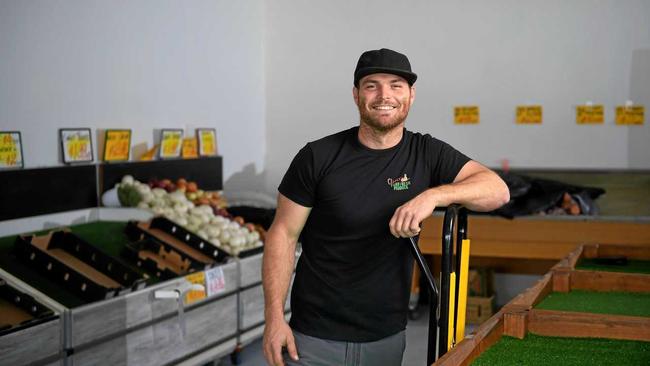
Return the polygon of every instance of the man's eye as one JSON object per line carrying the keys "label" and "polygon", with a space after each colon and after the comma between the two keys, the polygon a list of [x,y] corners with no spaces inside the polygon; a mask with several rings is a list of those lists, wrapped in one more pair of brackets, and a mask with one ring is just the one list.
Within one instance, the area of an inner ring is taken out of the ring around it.
{"label": "man's eye", "polygon": [[401,89],[402,87],[402,85],[400,84],[393,84],[393,86],[391,86],[395,89]]}

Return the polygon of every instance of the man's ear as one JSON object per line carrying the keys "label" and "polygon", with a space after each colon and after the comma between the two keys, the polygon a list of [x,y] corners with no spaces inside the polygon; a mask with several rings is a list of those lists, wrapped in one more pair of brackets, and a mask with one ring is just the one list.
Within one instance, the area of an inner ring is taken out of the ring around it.
{"label": "man's ear", "polygon": [[410,97],[410,105],[412,105],[413,101],[414,101],[416,92],[415,87],[416,86],[411,86],[410,89],[411,90]]}
{"label": "man's ear", "polygon": [[356,106],[357,104],[358,106],[359,98],[359,92],[357,87],[355,86],[354,85],[352,90],[353,94],[353,98]]}

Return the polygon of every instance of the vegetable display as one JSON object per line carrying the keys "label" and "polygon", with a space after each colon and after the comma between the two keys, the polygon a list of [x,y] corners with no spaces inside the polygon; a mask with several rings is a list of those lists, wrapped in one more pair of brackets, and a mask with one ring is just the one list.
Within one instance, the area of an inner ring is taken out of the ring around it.
{"label": "vegetable display", "polygon": [[147,184],[138,181],[128,175],[123,177],[121,181],[117,186],[120,202],[123,206],[134,207],[151,211],[155,216],[163,216],[206,240],[216,247],[224,250],[236,256],[242,251],[262,246],[265,232],[261,226],[250,223],[245,223],[242,217],[232,217],[225,208],[226,203],[217,192],[205,192],[199,189],[195,183],[180,179],[174,183],[169,180],[152,181]]}

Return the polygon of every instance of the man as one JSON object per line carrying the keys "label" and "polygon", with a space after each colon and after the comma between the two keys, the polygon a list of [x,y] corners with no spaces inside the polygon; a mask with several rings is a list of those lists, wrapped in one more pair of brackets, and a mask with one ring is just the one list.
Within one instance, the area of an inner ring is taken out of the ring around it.
{"label": "man", "polygon": [[[267,235],[263,263],[263,283],[265,298],[265,328],[263,345],[266,361],[273,365],[401,365],[405,342],[405,330],[413,259],[409,251],[408,238],[419,234],[421,221],[431,215],[435,207],[458,203],[476,211],[488,211],[498,208],[509,200],[509,192],[505,184],[496,174],[436,138],[405,130],[404,124],[415,95],[415,75],[406,56],[388,49],[365,51],[358,61],[354,76],[353,98],[359,109],[360,122],[358,126],[307,144],[296,156],[280,184],[276,217]],[[284,306],[293,270],[296,243],[302,232],[302,254],[297,265],[291,298],[292,317],[289,325],[284,319]],[[289,359],[284,359],[282,347],[287,349]]]}

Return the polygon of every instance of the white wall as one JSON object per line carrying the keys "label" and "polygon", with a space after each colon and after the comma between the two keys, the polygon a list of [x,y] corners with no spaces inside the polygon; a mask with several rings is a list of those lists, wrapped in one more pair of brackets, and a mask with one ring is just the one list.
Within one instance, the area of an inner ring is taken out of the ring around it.
{"label": "white wall", "polygon": [[[650,31],[650,2],[643,0],[505,1],[439,1],[417,0],[399,3],[383,0],[307,2],[283,0],[255,0],[239,1],[209,0],[67,1],[0,0],[0,130],[22,130],[27,167],[59,165],[57,131],[60,127],[133,128],[134,144],[153,144],[153,129],[176,127],[216,127],[228,189],[263,189],[273,194],[292,157],[306,142],[357,124],[358,116],[351,97],[352,75],[357,58],[363,50],[387,47],[407,53],[418,76],[416,101],[407,124],[409,129],[427,132],[445,140],[488,166],[498,166],[502,158],[509,158],[513,167],[650,168],[650,125],[623,127],[613,125],[614,106],[630,99],[650,107],[649,67]],[[602,126],[575,126],[572,106],[589,100],[605,105],[607,122]],[[518,126],[513,123],[515,105],[531,102],[544,104],[543,126]],[[482,108],[480,126],[456,126],[451,122],[453,105],[476,104]]]}
{"label": "white wall", "polygon": [[104,1],[69,0],[65,1],[26,1],[0,0],[0,130],[21,130],[23,140],[26,167],[59,165],[58,127],[89,127],[94,130],[109,128],[132,128],[134,145],[145,143],[152,147],[154,128],[188,128],[193,135],[195,127],[213,127],[217,129],[219,153],[224,156],[224,172],[226,179],[243,170],[263,170],[265,150],[264,97],[264,4],[262,0],[234,1],[176,1],[172,0]]}
{"label": "white wall", "polygon": [[[627,130],[648,133],[650,121],[641,127],[614,126],[614,107],[631,98],[633,53],[650,46],[650,2],[605,0],[543,1],[496,0],[490,1],[334,1],[308,2],[276,0],[267,4],[266,70],[267,78],[267,190],[273,193],[296,151],[308,141],[357,124],[358,117],[351,95],[353,69],[361,51],[386,47],[407,53],[418,76],[416,100],[407,123],[407,128],[432,134],[450,143],[487,166],[499,166],[501,159],[508,158],[513,167],[562,168],[627,168],[631,165]],[[598,126],[579,126],[575,124],[574,106],[589,100],[606,106],[606,124]],[[519,126],[514,123],[515,105],[538,102],[544,106],[544,120],[542,126]],[[475,104],[481,106],[481,123],[477,126],[457,126],[453,124],[453,106]],[[635,150],[634,167],[650,169],[650,155],[647,147]],[[638,93],[648,96],[650,83],[637,83]],[[648,70],[647,66],[636,65],[637,70]],[[648,146],[647,139],[634,145]]]}
{"label": "white wall", "polygon": [[[632,101],[645,106],[645,125],[641,126],[630,126],[628,131],[629,137],[628,143],[629,151],[629,167],[635,169],[647,169],[650,164],[650,128],[647,127],[650,123],[650,46],[642,49],[638,49],[634,51],[632,59],[632,69],[630,77],[630,94]],[[650,27],[647,27],[647,31],[650,35]]]}

